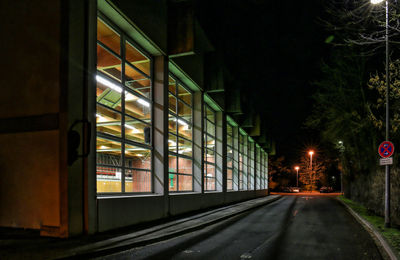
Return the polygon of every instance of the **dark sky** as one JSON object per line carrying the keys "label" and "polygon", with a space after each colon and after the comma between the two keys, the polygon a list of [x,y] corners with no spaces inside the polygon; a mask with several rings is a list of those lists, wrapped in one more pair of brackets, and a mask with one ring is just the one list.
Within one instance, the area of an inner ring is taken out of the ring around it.
{"label": "dark sky", "polygon": [[230,70],[246,92],[251,93],[250,98],[255,106],[264,116],[263,120],[268,120],[269,131],[277,142],[277,154],[285,155],[290,159],[299,157],[303,149],[318,142],[316,135],[306,130],[302,129],[305,118],[310,114],[312,107],[312,101],[310,97],[315,90],[311,83],[318,78],[320,63],[327,54],[327,47],[324,41],[328,34],[324,32],[317,19],[323,16],[323,0],[293,1],[249,0],[243,1],[232,0],[228,1],[202,0],[197,3],[198,16],[210,39],[217,50],[223,52],[225,61]]}

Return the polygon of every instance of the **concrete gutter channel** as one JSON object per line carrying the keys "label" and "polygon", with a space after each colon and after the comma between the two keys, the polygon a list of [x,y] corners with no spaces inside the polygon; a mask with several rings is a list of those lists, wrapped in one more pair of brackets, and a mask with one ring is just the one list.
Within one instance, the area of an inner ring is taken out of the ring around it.
{"label": "concrete gutter channel", "polygon": [[358,222],[363,226],[366,231],[370,234],[378,248],[381,254],[384,259],[396,260],[400,258],[396,251],[390,245],[386,240],[374,226],[368,222],[357,213],[350,207],[345,203],[339,199],[337,199],[348,211],[356,220]]}
{"label": "concrete gutter channel", "polygon": [[124,235],[118,236],[101,241],[88,244],[81,246],[59,251],[55,257],[59,259],[88,258],[92,258],[109,255],[153,243],[158,242],[198,230],[243,213],[273,202],[283,197],[279,195],[271,195],[266,197],[251,200],[220,208],[209,211],[185,218],[173,221],[135,232]]}

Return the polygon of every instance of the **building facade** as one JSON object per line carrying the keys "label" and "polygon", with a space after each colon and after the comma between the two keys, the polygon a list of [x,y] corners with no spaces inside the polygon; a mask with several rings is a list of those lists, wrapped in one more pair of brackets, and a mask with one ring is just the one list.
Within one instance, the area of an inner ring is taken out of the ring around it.
{"label": "building facade", "polygon": [[268,153],[272,152],[271,143],[260,128],[259,119],[244,122],[240,119],[240,93],[231,86],[226,72],[196,18],[190,1],[133,1],[117,0],[79,1],[45,0],[41,1],[15,1],[1,9],[5,35],[10,35],[2,43],[8,69],[2,72],[2,86],[7,98],[0,113],[0,162],[2,169],[0,177],[0,226],[40,230],[41,235],[63,237],[100,232],[254,198],[268,195]]}

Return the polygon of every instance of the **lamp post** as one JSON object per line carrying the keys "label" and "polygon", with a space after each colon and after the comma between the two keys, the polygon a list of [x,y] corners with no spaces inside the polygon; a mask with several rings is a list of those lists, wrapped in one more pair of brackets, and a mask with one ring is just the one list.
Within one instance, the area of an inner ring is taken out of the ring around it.
{"label": "lamp post", "polygon": [[[389,5],[388,0],[371,0],[371,4],[378,4],[385,1],[386,5],[386,19],[385,32],[386,54],[386,62],[385,66],[386,74],[386,119],[385,117],[386,125],[386,130],[385,137],[386,141],[389,141],[389,130],[390,126],[389,117],[389,84],[390,80],[389,75],[389,31],[388,33],[389,27]],[[385,164],[385,227],[390,227],[390,166]]]}
{"label": "lamp post", "polygon": [[312,193],[313,180],[314,178],[312,170],[312,157],[314,153],[315,152],[311,150],[310,152],[309,150],[310,160],[310,167],[312,180],[311,185],[311,191]]}
{"label": "lamp post", "polygon": [[295,166],[295,170],[297,171],[297,183],[296,187],[299,187],[298,182],[298,178],[299,166]]}

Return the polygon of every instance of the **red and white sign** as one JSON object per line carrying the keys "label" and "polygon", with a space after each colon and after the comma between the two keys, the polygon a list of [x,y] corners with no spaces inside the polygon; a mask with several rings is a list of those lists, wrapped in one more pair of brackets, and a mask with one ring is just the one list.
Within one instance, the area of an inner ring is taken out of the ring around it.
{"label": "red and white sign", "polygon": [[378,151],[379,155],[383,158],[387,158],[392,156],[394,152],[394,144],[389,141],[383,141],[379,146]]}

